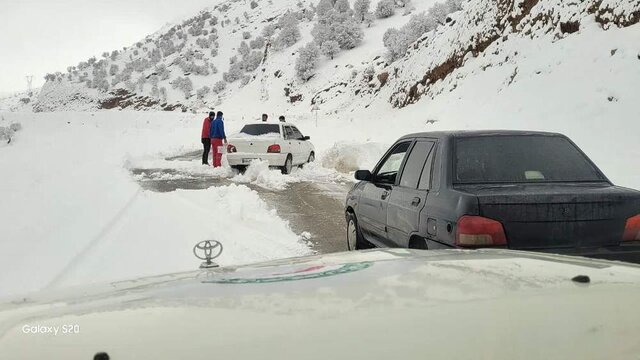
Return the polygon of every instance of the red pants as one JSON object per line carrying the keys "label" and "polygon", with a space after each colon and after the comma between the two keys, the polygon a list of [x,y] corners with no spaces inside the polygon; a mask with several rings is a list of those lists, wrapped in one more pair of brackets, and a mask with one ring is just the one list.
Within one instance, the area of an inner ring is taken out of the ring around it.
{"label": "red pants", "polygon": [[219,151],[219,148],[223,146],[223,139],[215,138],[211,138],[211,145],[213,152],[213,166],[216,167],[221,167],[222,157],[222,152]]}

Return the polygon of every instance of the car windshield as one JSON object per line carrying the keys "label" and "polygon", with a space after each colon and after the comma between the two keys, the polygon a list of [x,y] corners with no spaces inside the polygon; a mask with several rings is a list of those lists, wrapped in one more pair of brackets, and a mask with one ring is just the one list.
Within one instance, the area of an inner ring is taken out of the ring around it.
{"label": "car windshield", "polygon": [[605,180],[585,156],[567,139],[557,136],[531,135],[507,136],[498,136],[459,137],[455,141],[455,173],[454,182],[459,184],[478,183],[575,182],[597,182]]}
{"label": "car windshield", "polygon": [[241,129],[240,133],[243,134],[253,136],[271,135],[280,133],[280,126],[277,124],[249,124],[251,125],[246,125]]}

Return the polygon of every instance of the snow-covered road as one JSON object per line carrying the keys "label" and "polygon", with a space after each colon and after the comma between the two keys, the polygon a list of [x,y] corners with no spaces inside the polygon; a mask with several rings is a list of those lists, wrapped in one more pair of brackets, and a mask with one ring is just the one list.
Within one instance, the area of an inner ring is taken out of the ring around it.
{"label": "snow-covered road", "polygon": [[[261,199],[265,201],[271,209],[275,209],[279,217],[289,222],[291,229],[297,234],[303,234],[304,239],[310,242],[313,250],[319,253],[325,253],[343,251],[347,250],[344,238],[346,233],[343,206],[345,197],[350,187],[350,183],[312,181],[290,182],[284,189],[274,189],[251,183],[246,184],[249,188],[257,192]],[[133,168],[129,170],[144,190],[164,193],[179,190],[200,190],[234,184],[234,178],[214,177],[207,174],[185,174],[178,169],[171,167],[163,168]],[[198,151],[167,157],[165,161],[198,161],[202,153]]]}

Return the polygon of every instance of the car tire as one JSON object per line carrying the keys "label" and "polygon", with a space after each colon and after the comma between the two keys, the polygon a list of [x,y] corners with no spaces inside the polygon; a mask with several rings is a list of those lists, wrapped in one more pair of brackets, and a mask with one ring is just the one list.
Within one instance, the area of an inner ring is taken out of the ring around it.
{"label": "car tire", "polygon": [[292,156],[289,154],[286,159],[285,161],[285,165],[281,167],[281,172],[286,175],[291,173],[293,166],[292,160]]}
{"label": "car tire", "polygon": [[347,249],[350,251],[367,249],[374,248],[371,244],[364,239],[359,228],[355,214],[348,212],[346,217],[347,221],[347,232],[346,236],[347,244]]}
{"label": "car tire", "polygon": [[240,165],[234,165],[236,166],[231,166],[232,169],[236,170],[241,174],[242,174],[246,171],[247,167],[248,166]]}

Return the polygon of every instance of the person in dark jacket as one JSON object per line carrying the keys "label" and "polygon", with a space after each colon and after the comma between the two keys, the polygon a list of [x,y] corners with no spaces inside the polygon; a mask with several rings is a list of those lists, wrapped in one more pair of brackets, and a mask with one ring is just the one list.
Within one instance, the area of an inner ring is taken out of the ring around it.
{"label": "person in dark jacket", "polygon": [[211,123],[210,131],[211,145],[213,148],[214,167],[220,167],[222,158],[223,151],[222,150],[223,144],[227,144],[226,134],[224,128],[223,113],[219,110],[215,119]]}
{"label": "person in dark jacket", "polygon": [[286,117],[282,115],[280,116],[279,117],[279,121],[282,122],[286,122],[285,118]]}
{"label": "person in dark jacket", "polygon": [[266,114],[262,114],[262,122],[267,122],[268,120],[268,115]]}
{"label": "person in dark jacket", "polygon": [[201,139],[203,146],[202,165],[209,165],[208,160],[209,155],[211,148],[210,129],[211,123],[215,116],[215,112],[209,112],[209,116],[204,119],[202,128]]}

